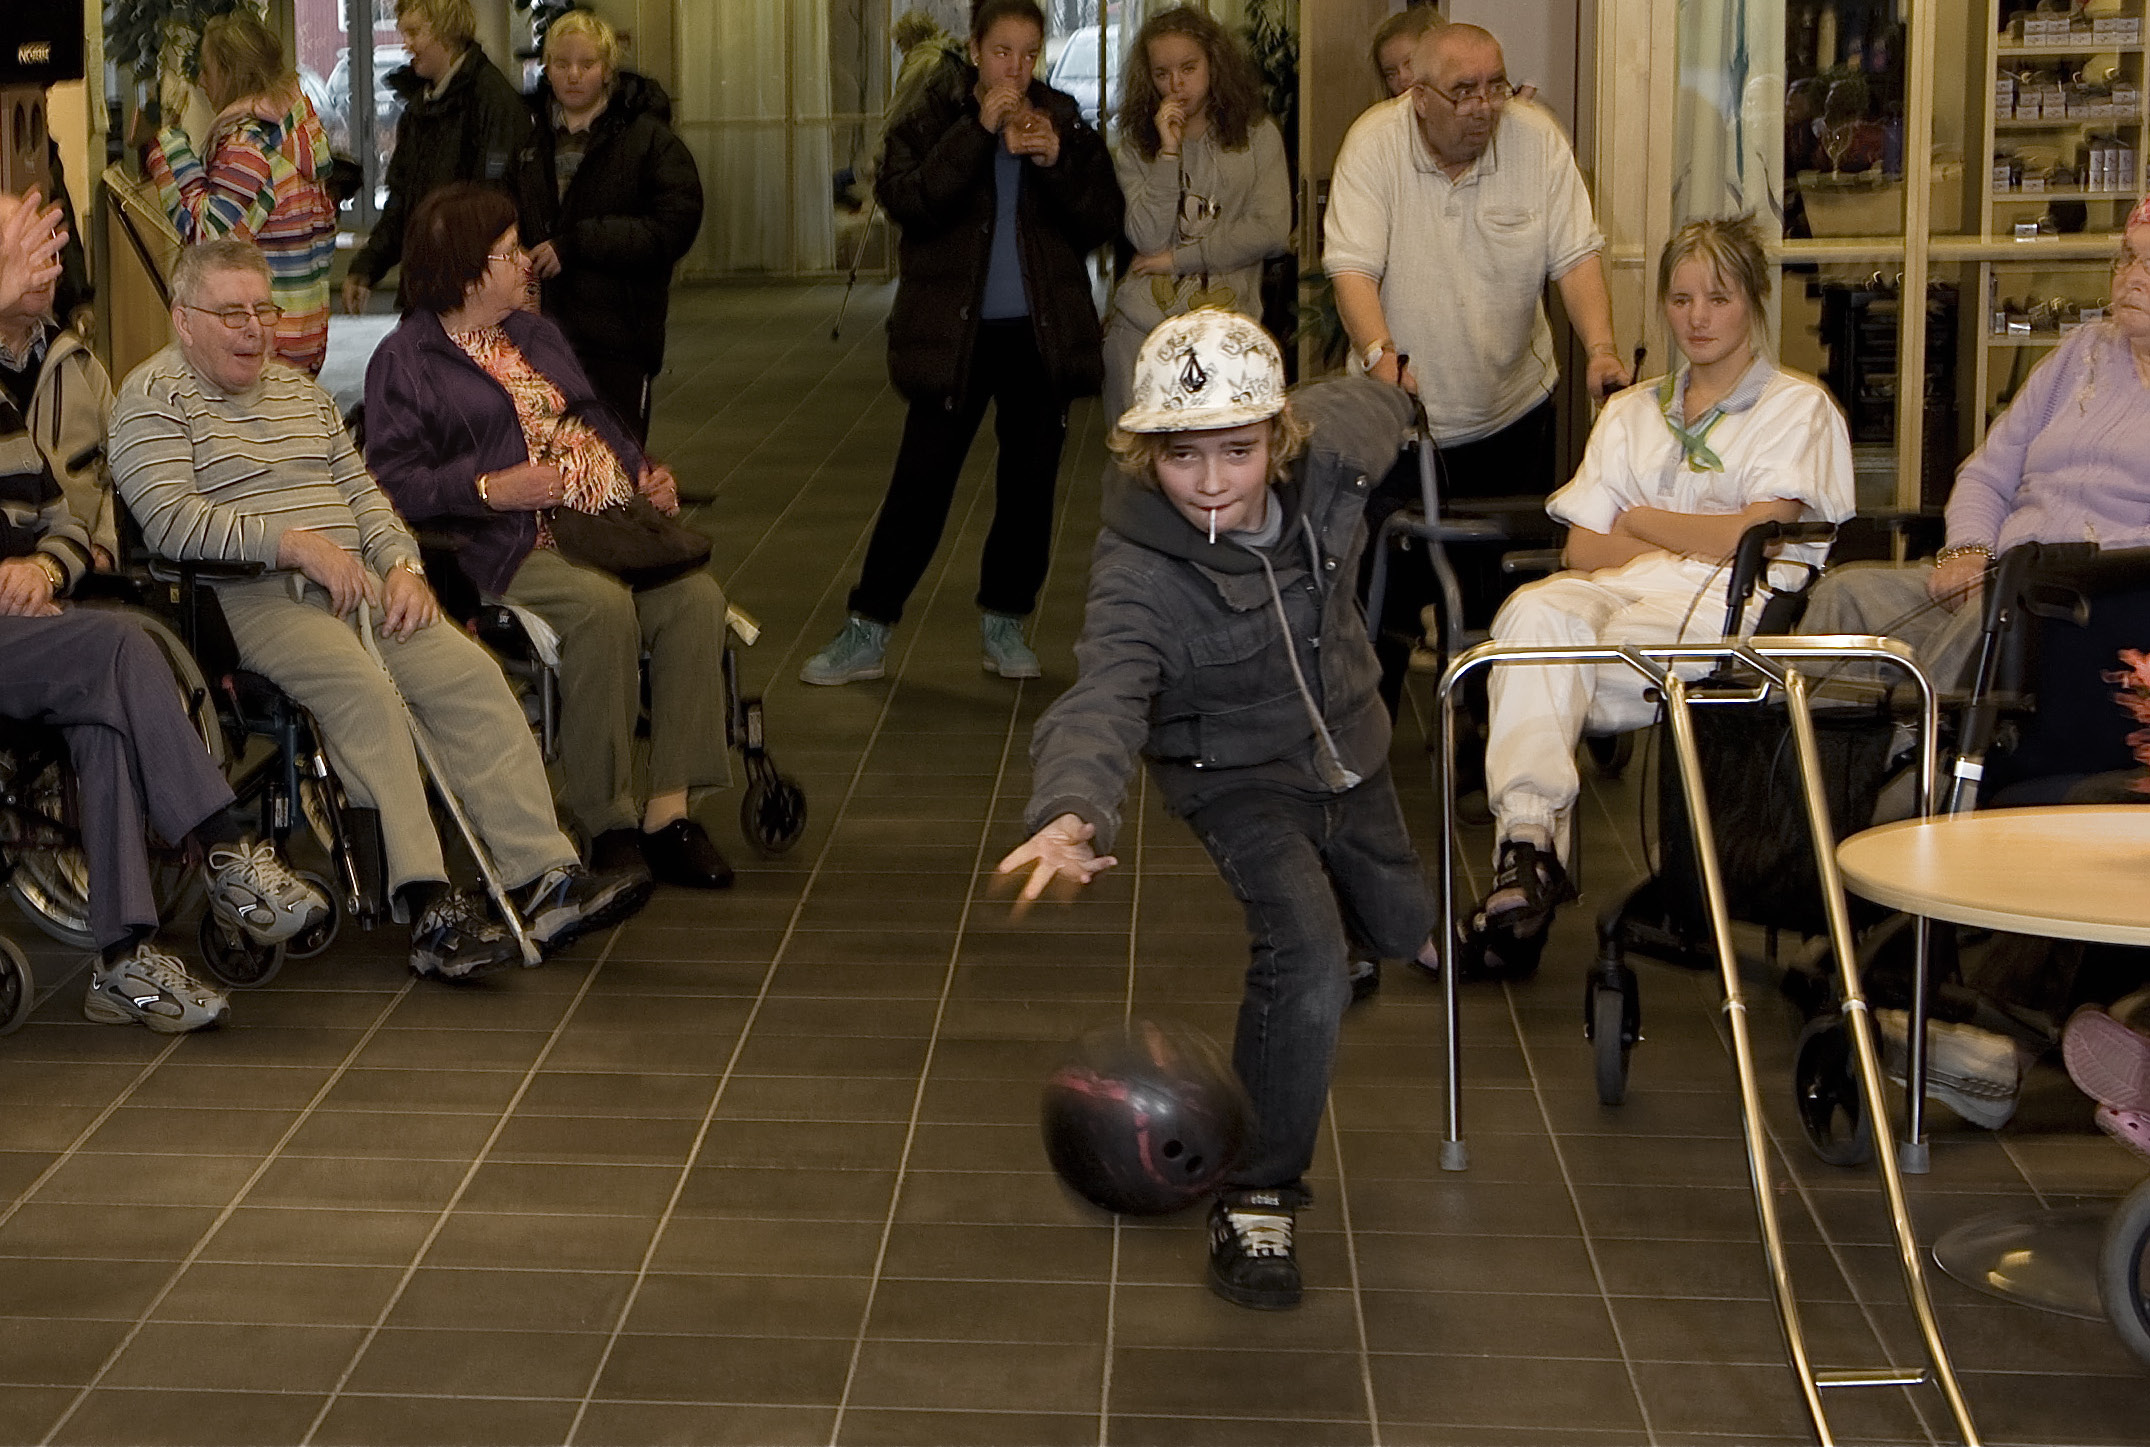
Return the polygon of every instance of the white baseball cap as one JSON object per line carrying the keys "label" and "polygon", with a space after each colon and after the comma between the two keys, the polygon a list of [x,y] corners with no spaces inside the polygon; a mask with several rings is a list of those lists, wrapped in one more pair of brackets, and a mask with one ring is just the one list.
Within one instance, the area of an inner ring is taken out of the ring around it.
{"label": "white baseball cap", "polygon": [[1260,325],[1239,313],[1203,307],[1158,323],[1141,345],[1134,371],[1131,406],[1118,420],[1118,426],[1129,433],[1160,433],[1231,428],[1277,416],[1285,404],[1284,368],[1277,344]]}

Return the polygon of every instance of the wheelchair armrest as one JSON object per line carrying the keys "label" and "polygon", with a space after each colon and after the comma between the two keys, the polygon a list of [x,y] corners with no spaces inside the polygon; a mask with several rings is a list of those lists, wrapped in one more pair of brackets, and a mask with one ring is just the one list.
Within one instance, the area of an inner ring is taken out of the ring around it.
{"label": "wheelchair armrest", "polygon": [[249,560],[188,560],[152,556],[147,566],[150,576],[161,581],[174,582],[200,581],[204,582],[237,581],[259,577],[269,570],[265,564]]}
{"label": "wheelchair armrest", "polygon": [[1559,549],[1514,550],[1503,554],[1500,561],[1500,572],[1510,575],[1529,573],[1545,575],[1560,571],[1564,565],[1564,553]]}
{"label": "wheelchair armrest", "polygon": [[141,583],[135,578],[119,573],[93,571],[84,574],[68,596],[69,601],[115,603],[142,607],[144,600],[144,591]]}

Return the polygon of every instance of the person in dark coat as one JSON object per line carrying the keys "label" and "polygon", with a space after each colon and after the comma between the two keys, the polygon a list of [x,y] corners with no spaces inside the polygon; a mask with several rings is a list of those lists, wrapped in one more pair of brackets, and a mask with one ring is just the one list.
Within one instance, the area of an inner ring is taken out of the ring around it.
{"label": "person in dark coat", "polygon": [[1008,678],[1038,677],[1041,667],[1021,633],[1047,569],[1055,482],[1071,398],[1097,393],[1102,381],[1101,325],[1091,292],[1085,254],[1119,234],[1124,206],[1105,145],[1071,98],[1032,77],[1045,27],[1034,0],[981,0],[974,11],[968,64],[941,67],[915,105],[889,127],[876,185],[881,204],[900,228],[899,289],[888,327],[891,378],[910,403],[904,437],[843,632],[801,669],[803,682],[831,685],[881,677],[888,635],[937,548],[960,470],[988,403],[994,404],[999,451],[994,522],[985,544],[978,597],[985,668]]}
{"label": "person in dark coat", "polygon": [[543,310],[565,331],[591,383],[642,442],[648,437],[652,379],[662,366],[672,268],[688,251],[702,222],[703,192],[693,155],[671,128],[671,99],[656,80],[619,68],[619,41],[610,24],[592,12],[575,9],[557,19],[547,31],[544,49],[546,81],[528,99],[534,128],[518,169],[523,238],[543,290]]}
{"label": "person in dark coat", "polygon": [[386,179],[388,200],[364,247],[353,257],[341,294],[347,312],[363,312],[373,287],[401,260],[405,225],[412,208],[435,188],[455,180],[485,181],[513,188],[515,163],[526,147],[530,124],[524,99],[475,42],[475,22],[470,0],[398,0],[397,25],[411,60],[386,78],[403,102]]}

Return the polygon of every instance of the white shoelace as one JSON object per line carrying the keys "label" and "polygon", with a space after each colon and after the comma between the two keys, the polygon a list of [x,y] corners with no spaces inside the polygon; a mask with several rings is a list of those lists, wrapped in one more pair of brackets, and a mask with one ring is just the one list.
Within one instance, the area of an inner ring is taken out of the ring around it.
{"label": "white shoelace", "polygon": [[1291,1255],[1293,1220],[1290,1216],[1228,1209],[1226,1217],[1245,1254],[1252,1256],[1286,1256]]}

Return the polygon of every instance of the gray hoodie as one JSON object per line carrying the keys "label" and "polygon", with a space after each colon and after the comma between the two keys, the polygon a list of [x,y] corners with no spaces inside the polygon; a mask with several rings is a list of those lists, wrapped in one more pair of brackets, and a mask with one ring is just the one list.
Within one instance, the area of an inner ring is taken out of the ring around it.
{"label": "gray hoodie", "polygon": [[1171,810],[1183,817],[1231,790],[1263,786],[1318,800],[1375,774],[1385,763],[1391,728],[1377,690],[1379,669],[1355,593],[1367,496],[1391,466],[1406,436],[1410,410],[1402,392],[1368,378],[1310,384],[1294,394],[1293,407],[1314,429],[1308,449],[1272,494],[1283,510],[1283,530],[1273,549],[1257,553],[1227,535],[1212,543],[1159,492],[1114,473],[1107,482],[1082,635],[1076,645],[1079,680],[1039,718],[1032,736],[1033,793],[1025,816],[1032,830],[1071,812],[1095,826],[1098,851],[1110,850],[1137,757],[1147,760]]}

